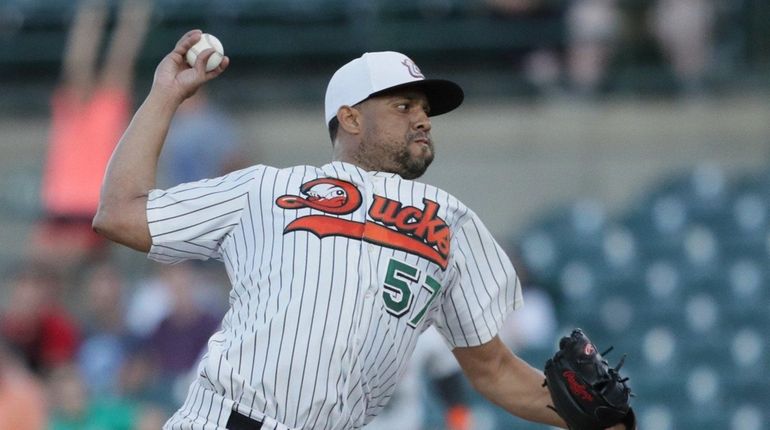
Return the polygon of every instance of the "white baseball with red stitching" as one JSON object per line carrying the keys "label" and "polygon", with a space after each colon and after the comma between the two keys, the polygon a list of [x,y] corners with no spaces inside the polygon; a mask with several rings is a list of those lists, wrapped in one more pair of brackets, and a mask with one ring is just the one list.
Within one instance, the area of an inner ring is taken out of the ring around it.
{"label": "white baseball with red stitching", "polygon": [[206,65],[206,71],[209,72],[218,67],[221,63],[224,57],[224,51],[223,46],[219,39],[212,35],[207,33],[203,33],[199,41],[188,50],[186,54],[186,62],[193,68],[198,56],[198,55],[207,49],[214,49],[215,51],[209,58]]}

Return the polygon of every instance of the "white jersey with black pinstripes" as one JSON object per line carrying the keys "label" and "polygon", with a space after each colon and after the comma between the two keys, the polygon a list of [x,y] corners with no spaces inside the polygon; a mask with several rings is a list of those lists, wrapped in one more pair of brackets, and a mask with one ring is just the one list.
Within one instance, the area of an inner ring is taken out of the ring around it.
{"label": "white jersey with black pinstripes", "polygon": [[422,330],[434,324],[452,347],[481,345],[494,337],[508,312],[522,303],[520,286],[511,262],[476,215],[453,196],[435,187],[404,179],[392,173],[369,172],[341,161],[319,167],[304,166],[282,169],[259,165],[221,177],[150,192],[147,213],[153,244],[149,257],[162,262],[214,258],[223,261],[232,284],[230,306],[219,331],[212,336],[185,403],[166,424],[165,429],[223,429],[232,409],[263,422],[264,430],[312,429],[334,430],[362,428],[388,401]]}

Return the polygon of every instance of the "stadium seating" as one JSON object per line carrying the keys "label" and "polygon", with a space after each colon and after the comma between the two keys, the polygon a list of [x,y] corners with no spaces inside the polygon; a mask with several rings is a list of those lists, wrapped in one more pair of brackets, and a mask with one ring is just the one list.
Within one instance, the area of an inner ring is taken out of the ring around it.
{"label": "stadium seating", "polygon": [[732,179],[717,165],[700,165],[665,178],[637,200],[627,211],[612,216],[596,209],[599,205],[588,206],[581,200],[546,215],[522,233],[521,246],[524,264],[535,264],[537,277],[550,282],[564,330],[574,326],[584,327],[599,345],[612,345],[629,356],[625,369],[631,378],[630,385],[639,396],[633,401],[639,411],[641,427],[654,429],[743,430],[766,428],[770,421],[767,412],[770,395],[766,379],[760,378],[770,370],[767,335],[770,305],[767,261],[770,243],[768,215],[770,208],[770,176],[765,172],[749,172]]}

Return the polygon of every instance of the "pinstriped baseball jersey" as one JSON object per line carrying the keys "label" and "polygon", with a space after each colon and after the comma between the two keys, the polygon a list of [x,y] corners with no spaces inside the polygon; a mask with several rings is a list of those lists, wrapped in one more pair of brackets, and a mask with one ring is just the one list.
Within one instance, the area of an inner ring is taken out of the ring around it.
{"label": "pinstriped baseball jersey", "polygon": [[388,401],[422,330],[434,324],[452,347],[476,346],[493,339],[508,312],[522,303],[520,287],[512,264],[473,211],[443,190],[390,173],[369,172],[341,161],[319,167],[304,166],[282,169],[259,165],[221,177],[150,192],[147,213],[153,244],[149,257],[162,262],[214,258],[223,261],[232,284],[229,309],[218,332],[209,340],[208,349],[183,407],[165,424],[167,429],[222,429],[232,409],[263,422],[263,429],[355,429],[370,421]]}

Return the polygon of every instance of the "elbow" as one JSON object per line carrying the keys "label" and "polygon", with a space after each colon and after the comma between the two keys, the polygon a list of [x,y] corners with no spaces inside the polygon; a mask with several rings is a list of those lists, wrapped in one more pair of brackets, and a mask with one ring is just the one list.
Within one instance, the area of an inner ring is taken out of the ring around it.
{"label": "elbow", "polygon": [[111,233],[118,229],[115,226],[116,223],[111,213],[110,209],[103,204],[100,204],[92,221],[92,230],[96,233],[107,238],[111,238]]}
{"label": "elbow", "polygon": [[101,203],[92,221],[92,227],[93,231],[109,240],[129,247],[142,252],[146,252],[150,250],[151,244],[151,240],[145,217],[140,207],[135,208],[118,205],[106,205]]}

